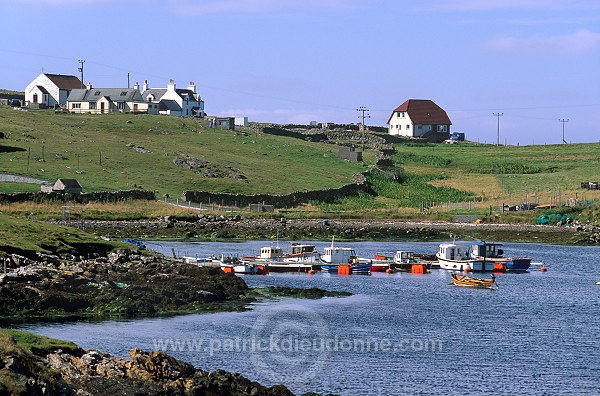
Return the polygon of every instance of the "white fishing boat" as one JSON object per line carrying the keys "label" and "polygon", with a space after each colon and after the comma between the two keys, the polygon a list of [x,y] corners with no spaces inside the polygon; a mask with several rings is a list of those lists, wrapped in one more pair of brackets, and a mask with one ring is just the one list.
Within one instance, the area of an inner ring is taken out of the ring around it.
{"label": "white fishing boat", "polygon": [[330,273],[338,273],[338,269],[340,265],[350,265],[352,274],[371,274],[372,266],[372,260],[365,258],[359,258],[354,249],[350,248],[334,246],[333,241],[332,240],[332,245],[324,249],[324,254],[320,255],[321,269]]}
{"label": "white fishing boat", "polygon": [[492,262],[487,262],[483,260],[473,259],[469,257],[469,248],[453,243],[443,243],[439,245],[438,251],[436,254],[440,269],[478,272],[493,271],[494,267]]}

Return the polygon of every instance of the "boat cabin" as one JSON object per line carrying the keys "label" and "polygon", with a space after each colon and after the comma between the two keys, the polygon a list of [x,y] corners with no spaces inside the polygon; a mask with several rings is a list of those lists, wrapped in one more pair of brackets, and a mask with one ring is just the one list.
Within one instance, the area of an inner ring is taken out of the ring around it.
{"label": "boat cabin", "polygon": [[316,252],[316,248],[314,245],[294,244],[292,245],[291,246],[291,254],[292,256],[301,255],[313,254]]}
{"label": "boat cabin", "polygon": [[324,253],[321,258],[326,262],[334,264],[338,264],[343,263],[345,264],[357,259],[357,257],[354,249],[350,248],[334,247],[328,247],[324,249]]}
{"label": "boat cabin", "polygon": [[394,257],[394,261],[397,263],[410,263],[414,261],[414,252],[410,251],[397,251]]}
{"label": "boat cabin", "polygon": [[471,254],[473,257],[492,258],[502,258],[504,253],[502,247],[501,243],[476,242],[477,243],[472,244],[471,250]]}
{"label": "boat cabin", "polygon": [[439,245],[437,257],[442,259],[449,260],[463,260],[467,259],[466,251],[465,247],[461,246],[451,243],[445,243]]}
{"label": "boat cabin", "polygon": [[262,247],[260,251],[260,255],[259,258],[261,259],[265,259],[269,260],[283,257],[283,250],[279,247]]}

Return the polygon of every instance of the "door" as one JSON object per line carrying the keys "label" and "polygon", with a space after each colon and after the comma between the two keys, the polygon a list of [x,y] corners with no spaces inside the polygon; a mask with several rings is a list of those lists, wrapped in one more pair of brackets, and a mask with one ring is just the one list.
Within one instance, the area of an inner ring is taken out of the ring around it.
{"label": "door", "polygon": [[100,104],[100,111],[102,115],[105,111],[105,104],[106,103],[102,102]]}
{"label": "door", "polygon": [[33,103],[38,103],[38,95],[37,93],[33,95]]}

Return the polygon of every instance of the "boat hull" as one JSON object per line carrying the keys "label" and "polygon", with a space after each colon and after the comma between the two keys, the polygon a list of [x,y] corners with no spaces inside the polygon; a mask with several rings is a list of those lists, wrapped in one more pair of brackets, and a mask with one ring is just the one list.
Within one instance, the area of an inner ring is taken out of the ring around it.
{"label": "boat hull", "polygon": [[[351,267],[352,274],[358,274],[358,275],[362,274],[367,275],[371,273],[372,267],[372,263],[358,263],[356,264],[352,264]],[[325,272],[337,274],[339,268],[339,264],[321,264],[321,270]]]}
{"label": "boat hull", "polygon": [[439,268],[441,269],[457,271],[489,272],[494,272],[494,263],[489,261],[475,260],[449,260],[438,257]]}
{"label": "boat hull", "polygon": [[495,278],[487,279],[480,279],[466,276],[462,275],[458,275],[453,273],[452,276],[452,281],[455,286],[463,287],[482,288],[486,288],[490,289],[494,287],[495,282]]}

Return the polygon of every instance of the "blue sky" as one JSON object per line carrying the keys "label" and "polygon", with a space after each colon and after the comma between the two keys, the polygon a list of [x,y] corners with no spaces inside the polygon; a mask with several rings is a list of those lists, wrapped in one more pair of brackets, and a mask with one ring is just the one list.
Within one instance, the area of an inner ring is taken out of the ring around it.
{"label": "blue sky", "polygon": [[364,105],[371,110],[368,124],[384,126],[392,110],[408,98],[431,99],[447,111],[453,123],[453,131],[464,131],[471,140],[496,143],[497,119],[492,113],[505,113],[500,119],[500,142],[517,145],[561,143],[562,133],[560,119],[568,119],[564,130],[568,142],[600,142],[600,0],[370,0],[9,0],[0,0],[0,17],[4,31],[0,38],[0,88],[21,90],[42,71],[77,75],[78,59],[85,59],[85,80],[98,87],[126,87],[128,71],[132,82],[148,79],[151,87],[165,87],[171,78],[181,87],[194,80],[210,115],[248,115],[251,121],[286,123],[307,123],[313,120],[345,123],[358,122],[357,108]]}

